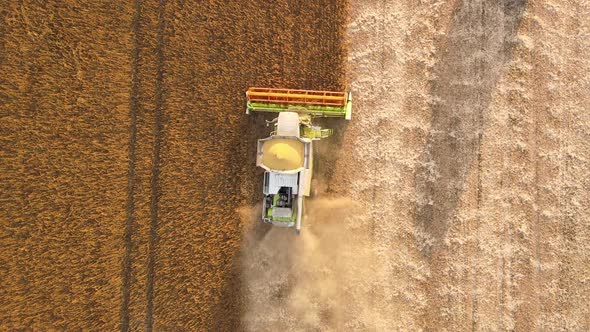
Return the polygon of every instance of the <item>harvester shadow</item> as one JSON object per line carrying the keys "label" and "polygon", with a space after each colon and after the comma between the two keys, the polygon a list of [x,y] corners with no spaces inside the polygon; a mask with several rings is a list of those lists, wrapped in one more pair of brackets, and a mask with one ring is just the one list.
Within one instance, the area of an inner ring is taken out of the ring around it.
{"label": "harvester shadow", "polygon": [[431,127],[424,152],[420,155],[415,176],[416,190],[416,200],[414,212],[414,220],[418,235],[417,244],[422,253],[428,257],[442,247],[449,226],[453,223],[460,198],[466,184],[469,171],[475,162],[479,168],[480,142],[482,138],[484,123],[495,86],[506,70],[511,59],[517,32],[527,0],[471,1],[460,1],[454,13],[450,26],[445,38],[438,42],[437,48],[441,56],[433,69],[434,79],[430,86],[430,94],[433,98]]}

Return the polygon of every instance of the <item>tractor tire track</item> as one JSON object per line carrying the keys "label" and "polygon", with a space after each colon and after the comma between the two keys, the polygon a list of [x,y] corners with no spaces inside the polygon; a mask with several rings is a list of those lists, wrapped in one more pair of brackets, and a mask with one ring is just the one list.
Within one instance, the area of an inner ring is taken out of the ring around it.
{"label": "tractor tire track", "polygon": [[135,173],[136,161],[137,119],[139,96],[139,31],[140,9],[141,9],[140,0],[135,0],[135,12],[132,19],[133,47],[131,57],[132,67],[129,118],[130,119],[128,157],[129,161],[128,170],[128,180],[126,218],[124,235],[125,251],[123,259],[122,278],[121,321],[121,331],[128,331],[130,318],[129,309],[129,304],[131,295],[132,261],[133,238],[132,237],[134,231],[136,175]]}
{"label": "tractor tire track", "polygon": [[166,0],[159,0],[158,24],[157,29],[158,33],[157,38],[156,59],[157,63],[154,129],[154,144],[152,165],[151,190],[151,200],[150,205],[151,215],[147,270],[147,285],[146,294],[147,298],[146,319],[146,331],[152,331],[154,323],[153,319],[154,303],[154,288],[156,269],[156,260],[158,240],[158,218],[160,190],[160,157],[162,141],[162,126],[164,102],[164,97],[163,93],[164,87],[164,37],[166,26],[165,16],[166,10]]}

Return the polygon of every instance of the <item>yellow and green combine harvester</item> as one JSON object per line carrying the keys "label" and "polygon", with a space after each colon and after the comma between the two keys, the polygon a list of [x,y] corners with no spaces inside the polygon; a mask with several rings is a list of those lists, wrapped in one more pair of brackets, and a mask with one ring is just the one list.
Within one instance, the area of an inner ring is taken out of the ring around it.
{"label": "yellow and green combine harvester", "polygon": [[352,101],[350,92],[341,92],[262,88],[251,88],[246,92],[247,100],[247,106],[246,113],[257,112],[271,112],[278,113],[278,117],[268,123],[274,125],[274,129],[268,138],[258,140],[256,164],[265,170],[264,174],[262,216],[264,222],[283,227],[294,227],[299,235],[303,214],[303,204],[304,196],[309,196],[311,192],[311,184],[313,160],[313,153],[312,142],[332,135],[332,129],[324,129],[311,123],[314,117],[340,117],[350,121],[352,113]]}

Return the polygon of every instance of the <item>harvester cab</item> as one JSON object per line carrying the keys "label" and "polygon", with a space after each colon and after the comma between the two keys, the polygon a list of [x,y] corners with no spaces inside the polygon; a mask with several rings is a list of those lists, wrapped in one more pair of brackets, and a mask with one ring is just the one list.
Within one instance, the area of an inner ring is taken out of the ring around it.
{"label": "harvester cab", "polygon": [[340,92],[262,88],[251,88],[246,91],[247,101],[246,113],[257,112],[265,112],[278,113],[278,117],[266,123],[274,126],[269,137],[258,140],[256,164],[265,170],[264,176],[263,193],[262,220],[267,223],[283,227],[294,227],[299,235],[301,227],[303,212],[304,197],[310,195],[313,163],[313,153],[312,142],[318,140],[329,137],[333,133],[332,129],[327,129],[317,126],[312,123],[314,117],[340,117],[350,121],[352,112],[352,104],[351,93]]}

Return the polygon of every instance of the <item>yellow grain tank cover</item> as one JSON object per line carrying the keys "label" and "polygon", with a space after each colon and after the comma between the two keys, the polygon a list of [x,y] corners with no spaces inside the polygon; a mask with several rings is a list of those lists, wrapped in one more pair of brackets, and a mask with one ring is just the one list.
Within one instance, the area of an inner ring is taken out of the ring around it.
{"label": "yellow grain tank cover", "polygon": [[263,156],[262,160],[264,165],[273,170],[288,171],[303,167],[304,163],[304,143],[296,139],[276,138],[264,142],[263,148]]}

